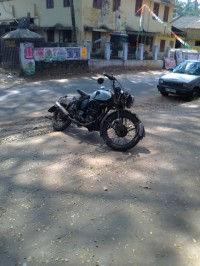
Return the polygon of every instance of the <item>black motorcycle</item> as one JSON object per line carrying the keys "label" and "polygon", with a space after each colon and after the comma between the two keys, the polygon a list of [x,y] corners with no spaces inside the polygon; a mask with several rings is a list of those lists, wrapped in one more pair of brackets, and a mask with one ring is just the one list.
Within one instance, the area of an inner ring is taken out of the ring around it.
{"label": "black motorcycle", "polygon": [[[124,151],[133,148],[145,135],[145,130],[142,123],[136,114],[127,110],[133,106],[134,100],[134,96],[124,91],[118,80],[112,75],[104,73],[104,76],[111,80],[112,90],[107,90],[103,86],[98,90],[90,94],[78,89],[79,97],[71,97],[67,96],[60,97],[58,101],[47,111],[53,113],[52,124],[55,131],[62,131],[68,127],[72,123],[86,128],[90,131],[99,131],[100,135],[108,146],[115,150]],[[96,81],[100,84],[103,84],[105,78],[100,78]]]}

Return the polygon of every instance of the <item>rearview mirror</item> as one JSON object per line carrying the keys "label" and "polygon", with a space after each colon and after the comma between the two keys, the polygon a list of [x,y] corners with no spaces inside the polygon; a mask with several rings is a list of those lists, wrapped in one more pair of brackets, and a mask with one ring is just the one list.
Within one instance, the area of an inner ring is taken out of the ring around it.
{"label": "rearview mirror", "polygon": [[102,78],[98,78],[97,80],[98,84],[102,84],[104,81],[104,79]]}

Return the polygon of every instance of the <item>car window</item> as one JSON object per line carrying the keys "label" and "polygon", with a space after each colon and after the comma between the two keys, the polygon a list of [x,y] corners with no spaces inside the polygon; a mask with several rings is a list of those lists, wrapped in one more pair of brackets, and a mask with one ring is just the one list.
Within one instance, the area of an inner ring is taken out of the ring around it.
{"label": "car window", "polygon": [[194,73],[194,75],[200,75],[200,64],[196,69]]}
{"label": "car window", "polygon": [[193,75],[200,75],[200,62],[184,62],[182,63],[175,68],[173,72],[176,73],[186,74]]}
{"label": "car window", "polygon": [[186,65],[186,63],[184,62],[180,64],[172,71],[175,73],[184,73]]}

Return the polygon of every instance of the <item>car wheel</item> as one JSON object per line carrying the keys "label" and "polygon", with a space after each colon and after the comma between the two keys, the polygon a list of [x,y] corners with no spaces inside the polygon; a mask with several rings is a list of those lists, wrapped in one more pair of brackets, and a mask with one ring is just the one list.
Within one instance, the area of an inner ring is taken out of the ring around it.
{"label": "car wheel", "polygon": [[200,90],[196,88],[195,87],[190,97],[189,98],[190,101],[198,99],[200,96]]}
{"label": "car wheel", "polygon": [[167,92],[160,92],[162,96],[168,96],[169,93]]}

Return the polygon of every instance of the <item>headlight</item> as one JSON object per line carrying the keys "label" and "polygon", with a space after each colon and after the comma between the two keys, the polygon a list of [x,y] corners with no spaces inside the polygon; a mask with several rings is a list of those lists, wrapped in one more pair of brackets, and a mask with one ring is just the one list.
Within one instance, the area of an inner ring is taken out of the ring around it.
{"label": "headlight", "polygon": [[159,79],[159,84],[163,84],[164,83],[163,79]]}
{"label": "headlight", "polygon": [[129,94],[126,96],[126,106],[127,108],[131,108],[133,106],[134,100],[134,96]]}
{"label": "headlight", "polygon": [[192,88],[192,84],[188,83],[184,83],[181,85],[185,88]]}

